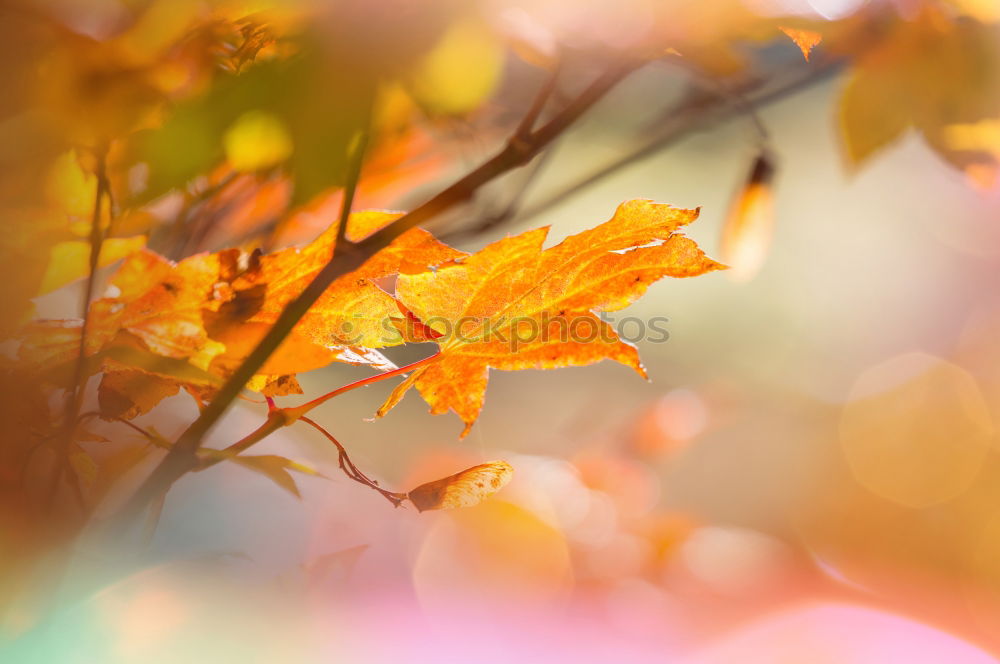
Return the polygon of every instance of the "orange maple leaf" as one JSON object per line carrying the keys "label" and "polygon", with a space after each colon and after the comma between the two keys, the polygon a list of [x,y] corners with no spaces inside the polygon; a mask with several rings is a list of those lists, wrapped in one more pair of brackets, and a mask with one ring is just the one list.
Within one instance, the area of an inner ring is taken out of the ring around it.
{"label": "orange maple leaf", "polygon": [[[215,351],[202,323],[202,308],[216,277],[191,258],[177,265],[149,250],[143,249],[128,256],[111,279],[107,294],[91,304],[85,351],[87,356],[98,353],[123,332],[138,338],[149,350],[164,357],[197,359],[201,356],[206,362]],[[77,319],[50,321],[36,321],[22,329],[25,342],[21,349],[21,358],[41,366],[51,366],[74,361],[78,354],[82,322]]]}
{"label": "orange maple leaf", "polygon": [[[102,411],[106,416],[128,418],[147,411],[182,386],[204,399],[218,386],[205,378],[225,378],[246,359],[286,306],[299,295],[331,258],[337,237],[336,223],[309,245],[264,255],[232,249],[192,256],[176,264],[146,249],[130,255],[111,278],[109,292],[90,306],[85,355],[90,356],[139,347],[159,357],[181,361],[187,368],[175,365],[151,371],[148,359],[140,366],[91,362],[89,371],[104,370]],[[376,282],[401,272],[420,271],[467,255],[443,244],[421,229],[414,229],[401,236],[354,271],[336,280],[310,309],[248,386],[269,396],[301,393],[293,374],[340,362],[369,365],[384,370],[396,367],[375,349],[428,338],[419,325],[407,324],[407,310]],[[24,328],[25,342],[19,351],[23,360],[47,370],[70,366],[79,352],[81,320],[38,321]],[[361,238],[396,220],[401,213],[374,211],[352,215],[348,231]],[[141,379],[141,374],[155,377],[157,388],[138,393],[129,386]],[[203,370],[190,380],[194,370]]]}
{"label": "orange maple leaf", "polygon": [[415,371],[395,389],[377,413],[382,417],[414,385],[437,415],[453,409],[465,423],[465,436],[482,409],[489,369],[551,368],[591,364],[604,359],[614,359],[645,375],[635,347],[625,342],[595,312],[620,310],[642,295],[650,284],[666,276],[683,277],[699,275],[723,267],[705,256],[695,243],[676,231],[696,218],[699,211],[678,209],[641,200],[622,203],[611,220],[595,228],[570,237],[555,247],[543,250],[548,228],[534,230],[496,242],[466,259],[434,271],[399,275],[396,296],[419,320],[439,334],[440,355]]}
{"label": "orange maple leaf", "polygon": [[[391,363],[373,349],[402,344],[408,339],[404,335],[390,333],[394,328],[387,326],[392,320],[404,318],[396,299],[378,285],[377,280],[402,272],[426,270],[430,266],[447,263],[467,255],[439,242],[423,229],[412,229],[366,261],[360,268],[337,279],[305,314],[282,345],[260,371],[263,375],[280,376],[323,367],[335,361],[392,368]],[[291,248],[250,260],[248,268],[226,281],[227,292],[206,317],[212,337],[227,345],[227,352],[215,362],[216,367],[237,366],[278,318],[286,306],[300,294],[332,256],[337,234],[336,223],[303,249]],[[402,213],[370,211],[353,214],[347,230],[354,237],[363,237],[396,220]]]}

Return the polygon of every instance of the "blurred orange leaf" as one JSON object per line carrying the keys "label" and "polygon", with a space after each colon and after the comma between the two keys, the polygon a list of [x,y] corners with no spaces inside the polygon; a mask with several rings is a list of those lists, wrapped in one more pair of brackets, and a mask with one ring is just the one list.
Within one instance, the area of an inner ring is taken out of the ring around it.
{"label": "blurred orange leaf", "polygon": [[[39,295],[47,293],[86,276],[89,271],[89,263],[91,250],[90,243],[80,240],[71,240],[58,243],[52,247],[50,260],[38,291]],[[107,238],[102,244],[97,264],[98,268],[107,266],[135,252],[144,247],[146,238],[142,235],[125,238]]]}
{"label": "blurred orange leaf", "polygon": [[955,20],[926,4],[921,13],[912,20],[896,19],[885,38],[873,43],[858,59],[840,101],[840,120],[847,157],[854,166],[860,164],[898,139],[910,128],[918,130],[930,146],[959,169],[983,160],[983,156],[957,149],[950,144],[949,126],[958,124],[973,123],[1000,115],[1000,92],[994,84],[1000,74],[1000,27],[971,20]]}

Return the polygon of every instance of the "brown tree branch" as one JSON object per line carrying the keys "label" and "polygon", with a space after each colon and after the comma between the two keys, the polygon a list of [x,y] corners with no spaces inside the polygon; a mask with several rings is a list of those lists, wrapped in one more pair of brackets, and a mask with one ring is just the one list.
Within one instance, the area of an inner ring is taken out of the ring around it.
{"label": "brown tree branch", "polygon": [[103,202],[110,189],[106,171],[107,145],[101,145],[95,150],[96,162],[96,187],[89,239],[90,250],[88,261],[88,271],[83,290],[81,305],[81,326],[77,355],[70,384],[67,390],[63,422],[61,429],[61,439],[56,450],[56,463],[45,497],[47,509],[52,503],[67,465],[65,455],[73,438],[83,397],[86,361],[86,345],[90,322],[90,303],[95,289],[100,256],[105,236],[104,230],[101,226]]}
{"label": "brown tree branch", "polygon": [[804,89],[827,80],[842,69],[843,61],[832,60],[811,67],[805,72],[777,86],[740,93],[746,100],[745,105],[735,105],[726,99],[723,105],[718,105],[718,96],[713,94],[691,97],[670,110],[656,135],[629,153],[594,170],[542,200],[529,206],[515,217],[521,221],[535,217],[551,209],[580,192],[622,170],[651,157],[692,133],[705,130],[714,125],[743,115],[748,108],[756,110],[777,102]]}
{"label": "brown tree branch", "polygon": [[106,163],[107,147],[99,147],[96,152],[96,190],[89,237],[90,249],[88,261],[88,274],[85,282],[81,306],[82,323],[77,357],[74,367],[66,421],[66,427],[75,427],[77,417],[82,399],[82,384],[86,361],[86,343],[90,322],[90,303],[95,289],[98,267],[105,235],[101,225],[103,202],[109,189],[109,184],[106,171]]}
{"label": "brown tree branch", "polygon": [[544,110],[546,105],[556,89],[561,71],[561,66],[557,63],[553,68],[545,82],[537,94],[528,110],[522,118],[514,133],[514,138],[524,140],[530,139],[531,134],[538,119]]}

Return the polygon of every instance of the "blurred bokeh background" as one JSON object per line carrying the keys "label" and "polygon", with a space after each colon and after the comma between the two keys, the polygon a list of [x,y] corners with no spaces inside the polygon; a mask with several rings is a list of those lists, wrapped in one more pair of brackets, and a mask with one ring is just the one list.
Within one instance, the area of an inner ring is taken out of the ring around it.
{"label": "blurred bokeh background", "polygon": [[[67,572],[54,572],[61,555],[37,573],[68,600],[49,615],[30,601],[14,602],[4,621],[15,661],[510,661],[515,660],[759,662],[988,662],[1000,646],[1000,187],[935,140],[921,119],[860,160],[845,139],[844,94],[883,34],[870,26],[918,25],[929,12],[996,33],[998,10],[991,2],[681,1],[416,3],[333,1],[306,32],[335,56],[299,81],[267,73],[268,59],[245,65],[266,70],[249,88],[225,89],[211,104],[234,106],[205,121],[198,106],[222,86],[187,81],[198,93],[164,84],[193,118],[179,133],[142,144],[161,160],[182,153],[160,173],[165,191],[184,179],[202,128],[223,127],[226,163],[185,196],[225,180],[227,166],[239,174],[231,199],[180,229],[165,223],[148,227],[150,246],[176,257],[247,241],[274,247],[310,240],[336,216],[343,165],[330,156],[327,180],[314,173],[351,122],[338,91],[364,87],[370,71],[404,70],[399,101],[383,106],[386,139],[373,147],[370,178],[362,177],[358,206],[408,210],[498,151],[562,57],[553,108],[573,98],[615,53],[673,49],[631,75],[540,158],[481,190],[469,203],[428,225],[436,235],[469,252],[508,234],[551,224],[551,243],[609,219],[620,202],[640,197],[702,211],[687,233],[710,255],[746,268],[658,284],[615,319],[666,317],[669,340],[636,342],[651,380],[612,363],[553,371],[492,372],[484,411],[467,439],[454,415],[434,417],[414,393],[383,419],[369,420],[393,387],[390,380],[334,398],[313,414],[349,448],[355,463],[388,487],[406,488],[494,458],[514,465],[515,479],[491,500],[470,509],[424,513],[398,508],[338,473],[336,449],[309,427],[285,428],[256,448],[310,464],[329,477],[297,477],[300,499],[233,463],[186,476],[171,490],[153,538],[140,552],[109,565],[81,539]],[[207,11],[236,16],[235,4],[64,1],[29,7],[100,43],[125,33],[138,53],[175,38]],[[183,393],[138,420],[172,440],[198,412]],[[222,446],[252,430],[265,415],[265,406],[240,401],[212,433],[207,444]],[[298,376],[307,398],[370,374],[371,368],[337,365]],[[959,57],[937,72],[902,57],[877,60],[888,72],[910,67],[934,97]],[[772,168],[761,211],[746,212],[747,176],[762,153]],[[155,461],[155,454],[132,470],[97,510],[110,514]],[[238,10],[268,11],[277,30],[306,21],[298,2]],[[999,68],[985,48],[973,55],[983,86],[958,92],[995,97],[989,78]],[[775,25],[818,31],[824,38],[808,59]],[[58,291],[34,302],[42,317],[74,309],[78,294]],[[134,204],[163,221],[182,204],[167,194]],[[289,158],[275,132],[294,145],[292,194],[283,174],[260,170]],[[427,345],[385,351],[399,365],[430,354]],[[864,107],[914,104],[899,87]],[[22,113],[4,120],[2,136],[27,136]],[[283,104],[253,117],[257,96],[286,95]],[[201,70],[167,57],[163,78]],[[316,153],[298,148],[318,126],[326,128]],[[108,437],[134,435],[112,423],[99,430]]]}

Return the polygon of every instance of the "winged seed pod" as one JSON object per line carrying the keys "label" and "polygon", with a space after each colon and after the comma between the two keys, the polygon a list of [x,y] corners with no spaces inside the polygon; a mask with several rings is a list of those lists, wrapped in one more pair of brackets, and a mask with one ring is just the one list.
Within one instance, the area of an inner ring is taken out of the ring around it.
{"label": "winged seed pod", "polygon": [[407,496],[419,511],[465,507],[470,507],[479,504],[497,492],[511,480],[513,473],[512,465],[504,461],[494,461],[472,467],[450,476],[423,484],[410,491]]}
{"label": "winged seed pod", "polygon": [[722,232],[721,247],[722,260],[730,266],[729,276],[736,281],[745,282],[754,278],[764,264],[770,246],[774,227],[773,181],[775,166],[771,155],[765,150],[756,157],[747,179],[733,201]]}

